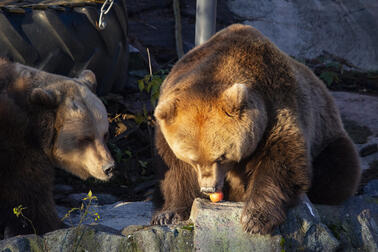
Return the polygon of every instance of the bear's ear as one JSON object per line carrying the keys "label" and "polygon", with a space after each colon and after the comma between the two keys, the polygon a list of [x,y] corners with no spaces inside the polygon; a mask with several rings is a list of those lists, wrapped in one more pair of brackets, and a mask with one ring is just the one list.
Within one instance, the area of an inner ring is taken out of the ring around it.
{"label": "bear's ear", "polygon": [[168,121],[172,119],[176,114],[176,107],[177,99],[168,99],[170,100],[159,102],[159,103],[155,109],[154,114],[155,118],[159,120],[163,120]]}
{"label": "bear's ear", "polygon": [[96,91],[97,83],[95,74],[90,70],[83,70],[80,74],[78,78],[80,82],[81,82],[87,86],[91,91],[95,93]]}
{"label": "bear's ear", "polygon": [[56,92],[49,90],[40,88],[36,88],[31,92],[30,99],[31,103],[33,104],[54,108],[58,106],[60,101],[60,96],[58,91]]}
{"label": "bear's ear", "polygon": [[222,96],[223,100],[223,108],[225,112],[228,116],[239,116],[244,110],[246,108],[248,96],[248,90],[245,84],[236,83],[224,91]]}

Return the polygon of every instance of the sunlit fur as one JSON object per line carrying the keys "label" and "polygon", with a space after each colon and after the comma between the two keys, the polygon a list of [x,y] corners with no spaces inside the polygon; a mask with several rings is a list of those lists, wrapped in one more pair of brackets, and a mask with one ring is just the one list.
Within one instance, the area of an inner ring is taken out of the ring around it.
{"label": "sunlit fur", "polygon": [[[244,158],[248,157],[256,148],[257,144],[262,137],[267,121],[267,115],[261,98],[253,94],[249,96],[246,90],[242,84],[235,84],[225,91],[222,96],[218,99],[211,102],[194,97],[177,97],[181,100],[176,104],[171,104],[174,108],[176,116],[170,120],[162,120],[160,127],[169,145],[176,156],[183,161],[192,165],[195,170],[198,174],[198,179],[200,187],[212,187],[221,191],[226,172],[232,168],[233,163],[238,163]],[[233,111],[234,107],[238,108],[244,102],[246,107],[242,110]],[[156,113],[159,120],[159,106]]]}
{"label": "sunlit fur", "polygon": [[285,221],[288,208],[296,204],[301,195],[307,193],[312,202],[326,204],[339,204],[355,193],[359,182],[360,170],[358,155],[353,144],[343,128],[339,113],[332,98],[324,84],[307,67],[291,58],[281,51],[258,31],[250,26],[236,24],[223,29],[206,42],[190,51],[177,62],[161,86],[159,101],[155,111],[157,123],[155,134],[156,158],[157,175],[160,183],[154,199],[158,210],[153,217],[151,223],[156,224],[164,224],[175,223],[188,218],[194,197],[203,197],[203,192],[207,193],[222,190],[225,200],[245,202],[241,222],[246,232],[263,234],[270,233],[279,225]]}
{"label": "sunlit fur", "polygon": [[[90,90],[87,85],[80,83],[80,79],[71,79],[60,76],[38,71],[32,68],[17,63],[16,68],[22,78],[16,81],[16,88],[22,88],[22,85],[34,86],[43,81],[46,90],[51,90],[57,97],[60,103],[56,111],[56,118],[55,123],[56,137],[52,152],[48,151],[47,153],[57,166],[68,171],[81,178],[86,179],[91,176],[103,180],[107,180],[110,178],[103,171],[103,166],[114,162],[105,143],[104,137],[108,130],[107,112],[101,100],[94,94]],[[33,80],[33,84],[23,81],[26,77]],[[28,83],[26,84],[17,84],[19,83]]]}
{"label": "sunlit fur", "polygon": [[57,127],[59,128],[54,146],[53,157],[58,166],[78,176],[84,180],[91,176],[105,181],[109,178],[104,172],[102,167],[109,163],[114,162],[106,145],[104,137],[108,131],[108,123],[106,110],[101,101],[83,85],[78,88],[78,95],[65,100],[59,108],[57,112]]}

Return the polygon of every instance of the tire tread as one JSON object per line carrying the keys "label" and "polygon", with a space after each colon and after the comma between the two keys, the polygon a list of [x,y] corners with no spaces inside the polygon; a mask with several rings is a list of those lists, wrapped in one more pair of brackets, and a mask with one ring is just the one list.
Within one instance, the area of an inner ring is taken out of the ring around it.
{"label": "tire tread", "polygon": [[110,12],[104,17],[107,24],[105,30],[99,30],[96,26],[101,5],[94,6],[91,4],[79,7],[64,7],[65,11],[50,8],[42,9],[35,9],[27,8],[24,15],[0,11],[0,56],[49,72],[75,77],[84,69],[91,69],[96,75],[98,83],[97,93],[103,95],[112,91],[121,91],[126,86],[127,80],[128,56],[127,29],[127,14],[124,0],[116,0]]}

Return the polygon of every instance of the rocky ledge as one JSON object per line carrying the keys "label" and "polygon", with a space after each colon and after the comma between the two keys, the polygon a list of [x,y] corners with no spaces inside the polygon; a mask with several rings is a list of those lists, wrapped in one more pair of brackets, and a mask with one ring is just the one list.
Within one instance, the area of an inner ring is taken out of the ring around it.
{"label": "rocky ledge", "polygon": [[6,240],[0,241],[0,251],[12,252],[21,251],[147,251],[191,251],[195,250],[212,251],[294,251],[298,250],[309,251],[378,251],[378,180],[372,180],[364,189],[364,194],[354,197],[339,206],[313,205],[305,196],[298,206],[288,211],[287,221],[275,230],[272,235],[251,235],[243,232],[239,221],[244,203],[226,202],[213,203],[204,199],[196,199],[193,204],[190,220],[179,225],[161,226],[137,225],[129,225],[121,230],[117,230],[100,224],[90,225],[81,225],[48,233],[42,236],[31,235],[19,236]]}

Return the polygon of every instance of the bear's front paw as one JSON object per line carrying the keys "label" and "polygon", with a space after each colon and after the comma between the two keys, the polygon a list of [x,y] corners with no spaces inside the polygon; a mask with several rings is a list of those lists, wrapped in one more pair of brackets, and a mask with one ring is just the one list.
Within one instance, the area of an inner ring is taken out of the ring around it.
{"label": "bear's front paw", "polygon": [[284,222],[285,218],[282,209],[276,209],[272,211],[268,211],[267,209],[261,208],[246,207],[243,212],[241,217],[241,221],[244,231],[248,233],[255,234],[268,234],[272,233],[273,229],[279,225]]}
{"label": "bear's front paw", "polygon": [[182,221],[187,220],[189,217],[188,211],[184,210],[185,211],[169,210],[164,210],[157,213],[152,217],[151,224],[154,225],[162,225],[173,224],[177,224]]}

